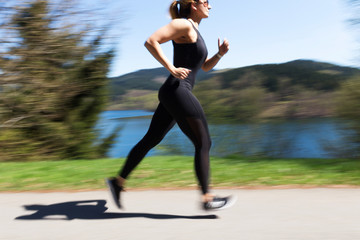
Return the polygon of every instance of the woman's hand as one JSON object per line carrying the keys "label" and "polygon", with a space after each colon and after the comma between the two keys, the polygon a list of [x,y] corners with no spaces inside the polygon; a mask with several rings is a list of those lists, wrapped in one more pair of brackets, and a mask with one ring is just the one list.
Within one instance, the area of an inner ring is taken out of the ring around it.
{"label": "woman's hand", "polygon": [[225,38],[222,44],[221,43],[220,38],[218,38],[218,47],[219,51],[218,53],[222,56],[226,54],[229,50],[229,41]]}
{"label": "woman's hand", "polygon": [[220,38],[218,38],[218,52],[212,57],[206,60],[202,66],[202,69],[207,72],[214,68],[215,66],[220,60],[229,50],[229,43],[227,39],[225,38],[222,44]]}
{"label": "woman's hand", "polygon": [[175,77],[183,80],[183,79],[187,78],[191,71],[190,69],[183,68],[179,67],[179,68],[174,67],[174,69],[172,69],[171,74]]}

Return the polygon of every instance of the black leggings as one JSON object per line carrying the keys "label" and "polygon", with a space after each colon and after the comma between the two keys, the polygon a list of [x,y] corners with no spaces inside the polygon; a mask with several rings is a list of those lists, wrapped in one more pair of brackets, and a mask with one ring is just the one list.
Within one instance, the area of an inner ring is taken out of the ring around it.
{"label": "black leggings", "polygon": [[172,79],[160,89],[159,94],[160,103],[157,108],[154,114],[148,131],[141,141],[130,151],[124,166],[120,173],[121,178],[126,179],[131,172],[141,161],[151,149],[161,142],[170,129],[177,123],[180,128],[192,142],[195,147],[195,171],[203,194],[208,193],[209,177],[209,154],[211,143],[208,127],[204,112],[199,102],[191,91],[191,87],[187,84],[185,80]]}

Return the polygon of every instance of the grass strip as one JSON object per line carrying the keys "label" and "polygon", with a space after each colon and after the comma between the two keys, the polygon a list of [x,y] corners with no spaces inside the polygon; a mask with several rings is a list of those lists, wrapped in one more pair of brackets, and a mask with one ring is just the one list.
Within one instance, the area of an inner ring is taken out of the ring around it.
{"label": "grass strip", "polygon": [[[216,187],[246,187],[269,186],[282,186],[286,185],[297,186],[318,186],[343,185],[360,186],[360,161],[345,159],[256,159],[234,156],[232,157],[211,159],[211,186]],[[105,188],[104,178],[115,175],[123,163],[125,159],[100,159],[96,160],[75,160],[28,162],[0,162],[0,191],[40,191],[96,190]],[[196,187],[197,183],[193,167],[193,158],[186,156],[156,156],[146,158],[132,174],[127,183],[127,188],[183,188]]]}

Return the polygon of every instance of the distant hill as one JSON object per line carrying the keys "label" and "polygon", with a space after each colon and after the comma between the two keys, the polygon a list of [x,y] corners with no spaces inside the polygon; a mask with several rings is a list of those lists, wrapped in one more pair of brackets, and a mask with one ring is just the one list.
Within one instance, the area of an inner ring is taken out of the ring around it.
{"label": "distant hill", "polygon": [[[360,69],[309,60],[297,60],[280,64],[265,64],[207,72],[199,71],[194,92],[203,104],[205,111],[216,113],[226,105],[228,112],[235,111],[244,112],[244,109],[235,110],[235,104],[253,105],[259,99],[251,99],[252,103],[241,103],[239,99],[254,98],[255,93],[266,98],[261,100],[264,104],[256,103],[258,112],[254,111],[245,117],[257,115],[268,117],[283,117],[284,115],[296,117],[319,116],[330,116],[332,111],[325,103],[332,93],[337,90],[342,82],[360,75]],[[169,74],[165,67],[138,71],[110,79],[110,96],[112,109],[125,109],[142,108],[153,110],[156,106],[157,91]],[[318,104],[318,110],[312,111],[310,107]],[[217,103],[220,109],[216,109]]]}
{"label": "distant hill", "polygon": [[[277,79],[282,78],[287,78],[291,79],[291,84],[298,84],[310,89],[323,90],[332,90],[338,87],[340,82],[353,76],[360,74],[360,70],[356,68],[345,67],[327,63],[308,60],[297,60],[280,64],[272,64],[256,65],[238,68],[207,72],[200,71],[196,81],[204,81],[216,76],[221,76],[223,89],[229,87],[231,83],[242,77],[245,74],[251,71],[262,75],[263,79],[263,85],[271,91],[277,91]],[[140,89],[141,90],[157,90],[169,75],[168,71],[164,68],[155,68],[136,71],[121,76],[110,78],[111,94],[119,95],[123,94],[128,90]]]}
{"label": "distant hill", "polygon": [[270,91],[278,91],[279,80],[284,78],[289,79],[291,85],[300,85],[308,89],[321,90],[333,90],[337,88],[341,82],[353,76],[360,74],[360,70],[356,68],[345,67],[332,64],[307,60],[298,60],[280,64],[273,64],[257,65],[233,69],[223,73],[221,73],[223,81],[223,87],[226,88],[230,86],[232,82],[240,78],[250,72],[256,73],[262,77],[262,85]]}

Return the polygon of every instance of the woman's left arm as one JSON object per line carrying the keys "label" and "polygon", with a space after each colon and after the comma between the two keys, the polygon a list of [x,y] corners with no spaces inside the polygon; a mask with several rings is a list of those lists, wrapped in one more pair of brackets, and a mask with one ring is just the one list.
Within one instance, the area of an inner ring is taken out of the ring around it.
{"label": "woman's left arm", "polygon": [[202,66],[202,69],[207,72],[214,68],[215,66],[219,61],[229,50],[229,43],[227,39],[224,39],[223,43],[221,45],[220,39],[219,37],[218,41],[218,45],[219,51],[212,57],[206,60]]}

